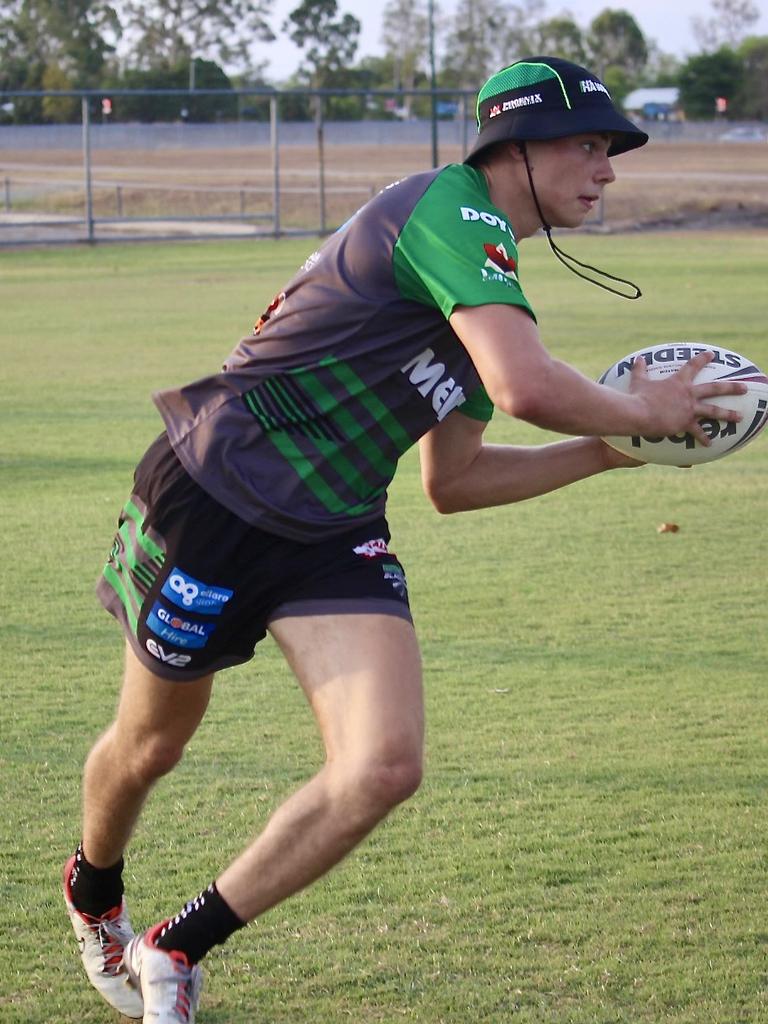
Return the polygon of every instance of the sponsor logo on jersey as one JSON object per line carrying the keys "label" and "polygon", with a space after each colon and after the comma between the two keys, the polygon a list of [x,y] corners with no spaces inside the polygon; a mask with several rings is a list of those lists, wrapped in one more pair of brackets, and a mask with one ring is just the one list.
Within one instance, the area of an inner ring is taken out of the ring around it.
{"label": "sponsor logo on jersey", "polygon": [[151,655],[163,663],[179,668],[185,667],[191,660],[192,656],[187,654],[180,654],[176,652],[167,652],[162,645],[151,638],[146,640],[146,648]]}
{"label": "sponsor logo on jersey", "polygon": [[353,548],[354,553],[366,558],[374,558],[389,554],[386,540],[382,538],[375,538],[367,541],[363,544]]}
{"label": "sponsor logo on jersey", "polygon": [[400,368],[401,372],[408,375],[409,382],[414,385],[421,396],[430,398],[439,423],[447,414],[466,400],[463,390],[451,376],[445,376],[446,368],[442,362],[432,361],[436,353],[428,347]]}
{"label": "sponsor logo on jersey", "polygon": [[147,627],[162,639],[181,647],[194,648],[201,648],[206,645],[211,634],[216,627],[210,623],[198,622],[179,616],[156,601],[147,619]]}
{"label": "sponsor logo on jersey", "polygon": [[503,243],[496,245],[492,243],[485,243],[484,250],[487,258],[484,266],[502,274],[511,279],[517,282],[516,269],[517,265],[515,260],[508,256],[506,249]]}
{"label": "sponsor logo on jersey", "polygon": [[279,314],[285,302],[286,297],[283,291],[275,297],[254,326],[253,331],[254,335],[259,335],[270,319]]}
{"label": "sponsor logo on jersey", "polygon": [[593,80],[580,80],[580,88],[583,94],[584,93],[602,92],[610,98],[610,94],[605,86],[601,82]]}
{"label": "sponsor logo on jersey", "polygon": [[481,221],[485,224],[492,227],[497,227],[502,231],[512,235],[512,231],[507,222],[496,214],[486,211],[479,211],[470,207],[464,206],[460,208],[461,217],[463,221]]}
{"label": "sponsor logo on jersey", "polygon": [[190,611],[217,615],[221,613],[225,604],[230,600],[234,592],[229,589],[219,586],[205,583],[196,579],[177,567],[173,567],[160,592],[175,605]]}

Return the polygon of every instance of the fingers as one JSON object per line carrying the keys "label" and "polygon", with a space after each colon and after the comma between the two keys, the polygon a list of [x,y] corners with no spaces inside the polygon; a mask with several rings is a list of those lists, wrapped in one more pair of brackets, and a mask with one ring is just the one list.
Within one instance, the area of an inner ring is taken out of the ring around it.
{"label": "fingers", "polygon": [[677,372],[692,381],[699,372],[714,359],[714,352],[710,351],[705,351],[694,356]]}
{"label": "fingers", "polygon": [[695,408],[695,415],[700,418],[721,420],[731,422],[739,422],[742,418],[742,414],[734,410],[711,404],[698,402]]}

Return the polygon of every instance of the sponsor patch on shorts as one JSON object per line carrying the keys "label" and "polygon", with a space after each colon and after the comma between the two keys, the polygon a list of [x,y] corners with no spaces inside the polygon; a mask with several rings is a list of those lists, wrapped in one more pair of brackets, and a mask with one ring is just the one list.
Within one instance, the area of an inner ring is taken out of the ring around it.
{"label": "sponsor patch on shorts", "polygon": [[214,624],[194,621],[183,617],[164,607],[160,602],[156,602],[146,620],[148,628],[159,637],[176,646],[194,649],[204,647],[215,628]]}
{"label": "sponsor patch on shorts", "polygon": [[374,558],[389,554],[387,543],[385,539],[381,538],[375,538],[353,548],[353,553],[360,555],[366,558]]}
{"label": "sponsor patch on shorts", "polygon": [[163,585],[161,593],[176,606],[192,612],[215,615],[221,614],[224,606],[233,596],[234,591],[214,584],[209,584],[198,580],[182,570],[174,566]]}
{"label": "sponsor patch on shorts", "polygon": [[407,585],[404,571],[399,564],[388,563],[384,563],[382,567],[384,575],[384,579],[390,581],[393,588],[398,595],[403,598],[407,598]]}

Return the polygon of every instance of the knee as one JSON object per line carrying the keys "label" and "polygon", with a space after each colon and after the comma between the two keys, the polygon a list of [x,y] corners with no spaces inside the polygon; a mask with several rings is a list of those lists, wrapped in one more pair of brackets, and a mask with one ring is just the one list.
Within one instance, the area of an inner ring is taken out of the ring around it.
{"label": "knee", "polygon": [[150,784],[171,771],[183,757],[185,747],[162,735],[145,736],[138,740],[127,756],[127,764],[132,775],[143,784]]}
{"label": "knee", "polygon": [[421,755],[412,754],[393,759],[369,761],[350,770],[346,777],[345,809],[350,821],[364,826],[378,821],[396,806],[411,797],[418,790],[423,774]]}

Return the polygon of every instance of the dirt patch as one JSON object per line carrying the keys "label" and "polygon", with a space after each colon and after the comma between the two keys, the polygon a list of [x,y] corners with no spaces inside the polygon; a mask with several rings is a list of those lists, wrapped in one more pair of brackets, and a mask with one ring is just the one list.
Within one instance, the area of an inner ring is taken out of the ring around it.
{"label": "dirt patch", "polygon": [[[273,155],[268,146],[219,150],[97,150],[93,156],[93,217],[120,222],[135,235],[138,220],[144,223],[147,237],[157,237],[161,220],[165,233],[174,219],[179,218],[173,232],[189,236],[190,225],[199,224],[201,233],[241,233],[247,223],[255,235],[271,231],[275,213]],[[750,144],[658,142],[618,157],[613,163],[618,180],[608,188],[600,215],[585,229],[607,231],[727,228],[760,229],[768,228],[768,145]],[[321,175],[315,146],[285,146],[279,152],[279,227],[285,231],[329,229],[345,221],[370,196],[394,180],[430,166],[430,154],[425,146],[379,146],[335,145],[326,147],[321,201]],[[0,187],[5,180],[6,211],[50,221],[60,217],[85,218],[84,176],[78,151],[27,150],[0,154]],[[0,193],[0,242],[13,240],[8,220],[4,220]],[[460,148],[444,146],[439,155],[442,162],[461,160]],[[116,233],[118,226],[98,225],[98,233]]]}

